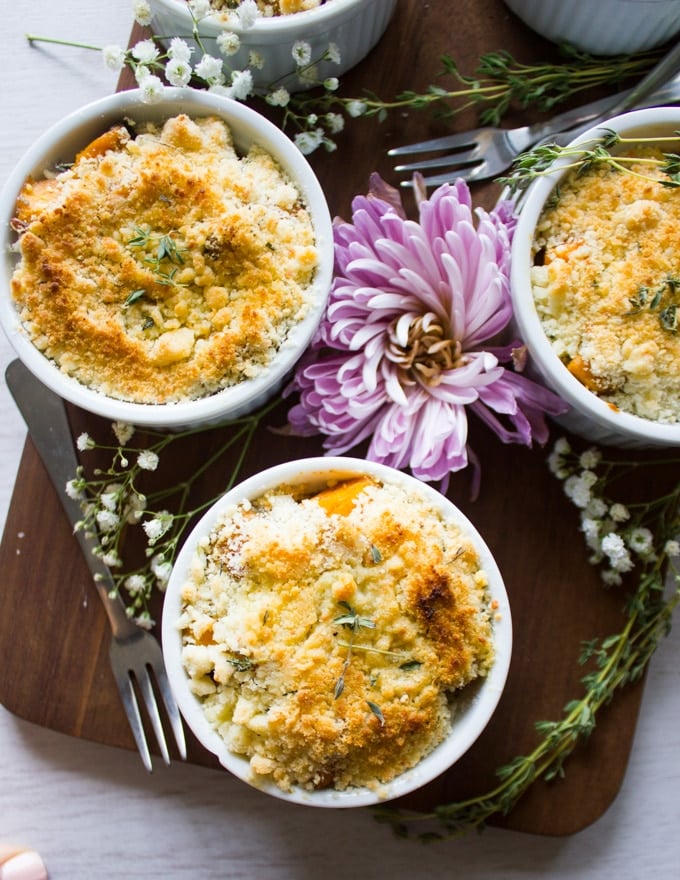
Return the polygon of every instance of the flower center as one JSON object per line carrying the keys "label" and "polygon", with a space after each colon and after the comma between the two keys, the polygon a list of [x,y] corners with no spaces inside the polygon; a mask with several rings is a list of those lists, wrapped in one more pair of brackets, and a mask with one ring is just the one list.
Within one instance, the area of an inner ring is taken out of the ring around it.
{"label": "flower center", "polygon": [[450,338],[446,328],[442,322],[435,314],[429,312],[423,315],[403,314],[392,322],[388,331],[388,341],[386,349],[386,357],[398,366],[400,373],[400,380],[404,384],[413,384],[416,378],[428,386],[437,386],[441,381],[443,372],[463,365],[466,361],[462,351],[460,342]]}

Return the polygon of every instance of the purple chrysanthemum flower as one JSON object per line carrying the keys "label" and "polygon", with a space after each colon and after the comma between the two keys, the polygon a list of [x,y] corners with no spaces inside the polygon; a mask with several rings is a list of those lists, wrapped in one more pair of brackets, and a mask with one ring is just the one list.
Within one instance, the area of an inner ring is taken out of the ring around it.
{"label": "purple chrysanthemum flower", "polygon": [[469,464],[467,409],[476,414],[507,443],[543,443],[549,435],[544,415],[560,413],[565,407],[552,393],[515,371],[521,369],[524,349],[520,341],[499,347],[487,344],[508,325],[512,312],[509,290],[510,245],[516,221],[510,203],[501,203],[493,212],[472,209],[469,189],[463,180],[441,187],[427,200],[419,189],[419,222],[408,220],[396,191],[373,174],[369,196],[354,199],[352,222],[334,221],[335,277],[326,313],[309,352],[298,367],[290,389],[300,391],[300,402],[289,411],[289,427],[298,434],[324,433],[326,452],[342,454],[370,436],[367,458],[399,468],[408,467],[417,478],[447,484],[450,473]]}

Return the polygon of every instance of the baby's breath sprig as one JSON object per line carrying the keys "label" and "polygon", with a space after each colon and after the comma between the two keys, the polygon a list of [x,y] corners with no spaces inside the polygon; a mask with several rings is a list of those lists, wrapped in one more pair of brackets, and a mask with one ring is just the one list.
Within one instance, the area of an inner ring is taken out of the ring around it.
{"label": "baby's breath sprig", "polygon": [[[77,438],[77,447],[86,459],[87,454],[111,455],[109,466],[94,468],[91,475],[83,465],[66,485],[66,493],[80,502],[83,515],[76,528],[97,536],[99,541],[98,553],[111,570],[116,590],[125,604],[128,615],[141,625],[148,628],[154,625],[149,603],[155,589],[164,590],[183,536],[195,517],[214,502],[215,496],[197,505],[189,506],[192,488],[206,472],[229,453],[237,452],[232,468],[223,485],[219,486],[217,495],[229,490],[237,479],[254,435],[263,420],[280,401],[276,398],[252,414],[222,424],[219,430],[226,430],[224,442],[184,479],[169,483],[162,488],[146,491],[144,484],[150,472],[157,470],[163,456],[173,444],[207,430],[201,427],[173,433],[146,431],[143,444],[134,445],[135,428],[127,424],[113,423],[116,444],[99,442],[85,432]],[[145,546],[143,563],[132,567],[125,566],[125,547],[130,529],[136,527]]]}
{"label": "baby's breath sprig", "polygon": [[[241,47],[240,38],[227,24],[209,52],[200,33],[200,22],[215,11],[208,0],[190,0],[191,33],[171,35],[154,34],[127,49],[114,45],[100,47],[85,43],[28,34],[29,43],[49,43],[98,51],[111,71],[119,72],[128,67],[132,71],[145,100],[152,103],[161,99],[166,82],[173,86],[203,88],[243,102],[265,102],[268,106],[282,109],[281,129],[290,132],[303,153],[310,153],[320,147],[330,151],[337,149],[335,139],[350,118],[375,117],[382,121],[391,113],[430,110],[445,120],[471,107],[477,107],[482,124],[498,124],[511,107],[532,108],[545,112],[582,91],[605,86],[615,86],[646,73],[660,57],[660,50],[603,58],[594,57],[566,45],[558,48],[564,60],[557,63],[523,63],[504,50],[482,54],[473,75],[464,75],[451,55],[441,56],[437,82],[420,91],[406,90],[387,100],[366,87],[357,95],[342,95],[337,76],[318,76],[320,62],[341,63],[339,47],[331,42],[318,58],[312,58],[310,44],[297,40],[292,51],[290,74],[261,88],[254,85],[254,72],[263,69],[264,59],[255,52],[250,52],[247,66],[239,68],[230,63]],[[253,0],[243,0],[232,12],[242,28],[252,25],[259,13]],[[147,0],[133,0],[134,21],[149,30],[152,16]],[[292,93],[287,86],[295,77],[305,85],[306,91]],[[201,59],[192,64],[193,41],[201,52]]]}
{"label": "baby's breath sprig", "polygon": [[[626,599],[622,629],[617,633],[585,642],[577,662],[590,667],[582,679],[583,694],[565,704],[561,719],[539,721],[534,726],[541,739],[531,753],[517,757],[497,770],[498,785],[482,794],[436,808],[428,813],[409,813],[385,807],[376,811],[378,820],[391,824],[400,836],[415,836],[425,841],[459,835],[484,826],[491,817],[507,815],[532,785],[540,780],[551,781],[564,777],[567,758],[592,734],[599,713],[622,687],[641,678],[661,639],[669,632],[673,614],[680,601],[680,482],[674,483],[665,494],[651,500],[623,503],[609,494],[621,479],[647,467],[659,467],[659,461],[606,460],[596,447],[576,452],[564,438],[557,441],[548,461],[551,472],[563,482],[564,492],[580,513],[580,528],[591,554],[590,561],[600,567],[603,584],[610,588],[622,585],[625,574],[637,583]],[[664,467],[680,463],[664,460]]]}

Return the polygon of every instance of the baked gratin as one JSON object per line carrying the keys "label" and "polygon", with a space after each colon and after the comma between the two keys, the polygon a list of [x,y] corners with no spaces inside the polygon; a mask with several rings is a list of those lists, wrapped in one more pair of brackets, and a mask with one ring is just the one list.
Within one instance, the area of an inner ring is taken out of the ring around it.
{"label": "baked gratin", "polygon": [[159,404],[197,399],[261,374],[272,362],[290,334],[314,304],[318,254],[310,215],[298,188],[268,152],[255,145],[243,156],[236,151],[228,125],[218,117],[191,118],[181,113],[160,125],[117,126],[107,131],[79,153],[70,167],[40,180],[27,180],[19,196],[13,226],[18,234],[17,249],[20,257],[12,278],[12,294],[24,328],[34,345],[63,371],[86,386],[109,397],[137,403]]}
{"label": "baked gratin", "polygon": [[668,177],[648,159],[663,160],[663,153],[655,147],[641,147],[627,154],[634,160],[625,172],[602,166],[571,174],[562,182],[537,223],[533,248],[532,289],[538,315],[556,354],[579,381],[615,409],[661,423],[680,422],[680,264],[678,254],[680,239],[680,190],[666,185]]}
{"label": "baked gratin", "polygon": [[182,592],[182,608],[177,625],[182,637],[182,664],[208,721],[233,753],[248,758],[253,782],[273,782],[285,792],[296,786],[309,790],[366,787],[375,790],[418,763],[448,735],[457,706],[488,673],[494,660],[492,603],[488,595],[488,579],[470,539],[430,505],[418,491],[358,476],[317,491],[282,488],[228,508],[195,553]]}

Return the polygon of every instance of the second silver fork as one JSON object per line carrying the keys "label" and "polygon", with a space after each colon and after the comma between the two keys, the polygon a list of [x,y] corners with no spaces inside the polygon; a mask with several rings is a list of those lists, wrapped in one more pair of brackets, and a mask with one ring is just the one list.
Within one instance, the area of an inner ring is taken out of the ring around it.
{"label": "second silver fork", "polygon": [[[599,121],[630,109],[652,106],[680,100],[680,77],[675,76],[680,68],[680,43],[677,43],[635,87],[557,115],[547,122],[510,129],[495,128],[489,126],[391,149],[387,155],[395,157],[440,153],[434,156],[409,163],[396,165],[394,170],[398,173],[409,172],[409,178],[400,185],[410,187],[412,174],[417,171],[423,174],[425,186],[432,187],[459,177],[469,182],[485,180],[498,176],[508,169],[520,153],[560,132],[568,133],[570,140]],[[443,169],[434,174],[427,173],[435,169]]]}

